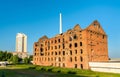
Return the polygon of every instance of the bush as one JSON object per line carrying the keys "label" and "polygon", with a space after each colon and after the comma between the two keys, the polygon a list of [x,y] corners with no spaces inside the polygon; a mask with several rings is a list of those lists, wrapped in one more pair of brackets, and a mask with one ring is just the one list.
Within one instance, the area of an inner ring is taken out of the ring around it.
{"label": "bush", "polygon": [[52,72],[53,68],[50,68],[46,71]]}
{"label": "bush", "polygon": [[76,72],[74,71],[69,71],[66,73],[71,74],[76,74]]}
{"label": "bush", "polygon": [[61,71],[62,70],[58,70],[57,73],[60,73]]}
{"label": "bush", "polygon": [[45,71],[47,70],[43,67],[39,70],[44,71]]}
{"label": "bush", "polygon": [[28,68],[30,69],[36,69],[36,66],[32,66],[30,67]]}
{"label": "bush", "polygon": [[37,67],[34,69],[38,70],[41,70],[42,67]]}

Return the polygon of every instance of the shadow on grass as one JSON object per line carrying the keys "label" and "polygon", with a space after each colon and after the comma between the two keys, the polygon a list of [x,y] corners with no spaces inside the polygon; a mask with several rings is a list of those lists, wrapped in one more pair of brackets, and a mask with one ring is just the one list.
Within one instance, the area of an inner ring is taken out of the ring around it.
{"label": "shadow on grass", "polygon": [[59,73],[47,72],[43,71],[39,71],[32,69],[0,69],[0,77],[92,77],[90,76],[84,76],[80,75],[78,76],[75,74],[67,74]]}

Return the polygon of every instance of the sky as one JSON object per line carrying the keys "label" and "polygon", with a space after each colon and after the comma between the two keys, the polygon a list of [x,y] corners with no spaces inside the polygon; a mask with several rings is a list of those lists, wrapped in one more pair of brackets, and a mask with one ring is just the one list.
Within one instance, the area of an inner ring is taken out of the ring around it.
{"label": "sky", "polygon": [[65,32],[69,29],[71,29],[77,24],[79,24],[83,29],[90,25],[94,20],[98,20],[104,30],[108,36],[108,47],[109,57],[112,58],[120,58],[120,40],[119,42],[120,36],[120,1],[118,0],[0,0],[0,50],[6,51],[4,50],[16,52],[15,51],[16,39],[16,34],[20,32],[26,34],[28,38],[28,51],[31,55],[33,52],[33,44],[38,41],[38,39],[44,35],[46,35],[50,38],[56,35],[57,34],[59,34],[59,14],[62,13],[62,18],[63,32]]}

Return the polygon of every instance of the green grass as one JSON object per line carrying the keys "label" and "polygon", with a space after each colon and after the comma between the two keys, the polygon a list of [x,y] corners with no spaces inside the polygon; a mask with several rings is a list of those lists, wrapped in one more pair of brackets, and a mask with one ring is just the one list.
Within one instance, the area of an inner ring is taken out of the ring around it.
{"label": "green grass", "polygon": [[95,72],[88,70],[73,69],[67,68],[52,67],[48,66],[47,67],[43,66],[37,66],[31,65],[21,64],[23,65],[19,64],[21,65],[9,65],[6,67],[0,67],[0,77],[34,77],[32,76],[37,77],[120,77],[120,74],[107,73]]}

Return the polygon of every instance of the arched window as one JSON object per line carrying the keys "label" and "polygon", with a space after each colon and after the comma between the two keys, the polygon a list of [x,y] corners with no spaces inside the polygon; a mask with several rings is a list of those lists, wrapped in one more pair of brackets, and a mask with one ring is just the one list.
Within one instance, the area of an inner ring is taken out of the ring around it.
{"label": "arched window", "polygon": [[72,36],[70,36],[69,39],[69,41],[72,41]]}
{"label": "arched window", "polygon": [[57,40],[55,40],[55,43],[57,43]]}
{"label": "arched window", "polygon": [[72,62],[72,57],[70,57],[70,62]]}
{"label": "arched window", "polygon": [[60,45],[58,45],[59,50],[60,49]]}
{"label": "arched window", "polygon": [[66,47],[64,46],[66,45],[62,44],[63,49]]}
{"label": "arched window", "polygon": [[60,63],[61,59],[59,56],[59,61]]}
{"label": "arched window", "polygon": [[35,48],[35,51],[37,51],[37,48]]}
{"label": "arched window", "polygon": [[80,64],[80,68],[83,69],[83,64]]}
{"label": "arched window", "polygon": [[80,42],[80,46],[82,46],[82,42]]}
{"label": "arched window", "polygon": [[53,40],[51,40],[51,44],[53,44]]}
{"label": "arched window", "polygon": [[83,54],[83,49],[80,49],[80,53]]}
{"label": "arched window", "polygon": [[80,57],[80,61],[82,62],[83,61],[83,57]]}
{"label": "arched window", "polygon": [[70,50],[70,55],[72,55],[72,50]]}
{"label": "arched window", "polygon": [[65,55],[65,51],[63,51],[63,55]]}
{"label": "arched window", "polygon": [[57,46],[55,46],[55,49],[57,49]]}
{"label": "arched window", "polygon": [[61,55],[61,52],[59,50],[59,55]]}
{"label": "arched window", "polygon": [[70,48],[72,48],[72,44],[70,42],[69,47]]}
{"label": "arched window", "polygon": [[55,55],[57,55],[57,52],[55,52]]}
{"label": "arched window", "polygon": [[105,37],[105,35],[103,35],[103,40]]}
{"label": "arched window", "polygon": [[58,39],[59,44],[60,43],[60,39]]}
{"label": "arched window", "polygon": [[76,33],[73,38],[76,39],[77,39]]}
{"label": "arched window", "polygon": [[48,42],[48,51],[50,48],[50,42]]}
{"label": "arched window", "polygon": [[48,58],[48,61],[50,61],[50,58]]}
{"label": "arched window", "polygon": [[43,48],[40,48],[40,51],[43,52]]}
{"label": "arched window", "polygon": [[75,68],[77,68],[77,64],[75,64]]}
{"label": "arched window", "polygon": [[77,57],[75,57],[75,61],[77,61]]}
{"label": "arched window", "polygon": [[60,68],[60,64],[59,62],[59,66]]}
{"label": "arched window", "polygon": [[77,50],[75,50],[75,54],[77,54]]}
{"label": "arched window", "polygon": [[65,67],[65,63],[63,63],[63,67]]}
{"label": "arched window", "polygon": [[77,47],[77,43],[75,43],[74,46]]}
{"label": "arched window", "polygon": [[53,51],[52,50],[51,55],[53,55]]}

